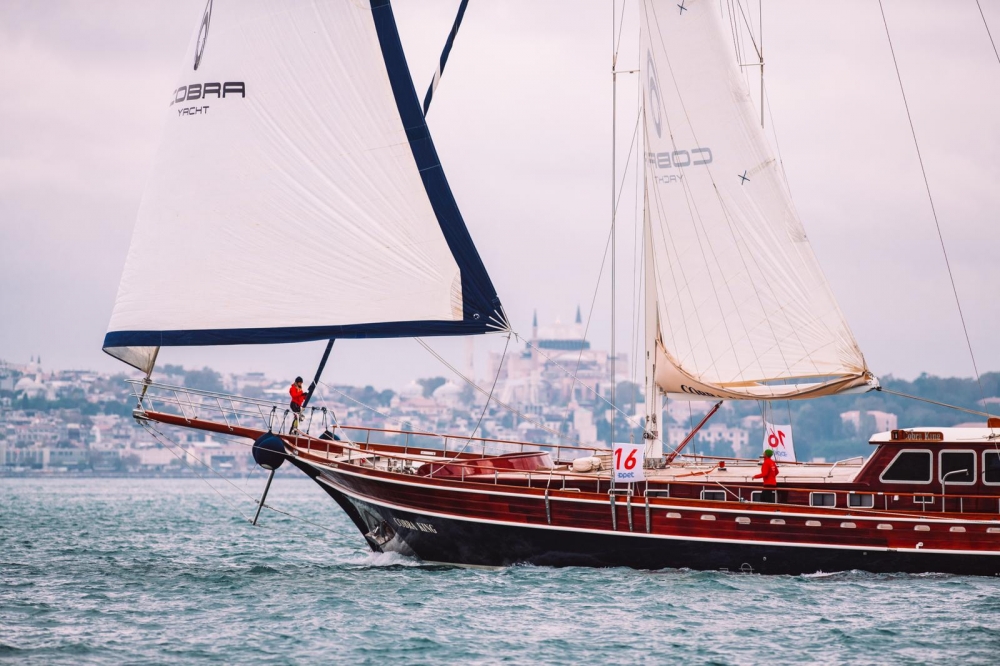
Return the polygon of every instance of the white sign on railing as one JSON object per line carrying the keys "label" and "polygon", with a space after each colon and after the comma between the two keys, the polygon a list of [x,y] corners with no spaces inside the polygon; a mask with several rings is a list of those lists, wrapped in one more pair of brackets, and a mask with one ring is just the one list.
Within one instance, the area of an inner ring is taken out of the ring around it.
{"label": "white sign on railing", "polygon": [[765,428],[763,446],[763,450],[773,449],[775,462],[796,462],[793,442],[791,425],[776,425],[765,422]]}
{"label": "white sign on railing", "polygon": [[645,449],[644,444],[616,443],[614,445],[612,461],[614,478],[615,483],[628,483],[645,480],[644,473],[644,457]]}

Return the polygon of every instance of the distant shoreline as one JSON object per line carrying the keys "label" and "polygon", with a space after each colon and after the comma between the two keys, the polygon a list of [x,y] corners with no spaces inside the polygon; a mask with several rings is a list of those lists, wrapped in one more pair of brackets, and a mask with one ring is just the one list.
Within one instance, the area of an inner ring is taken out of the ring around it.
{"label": "distant shoreline", "polygon": [[[27,472],[12,472],[6,471],[0,472],[0,479],[141,479],[180,479],[203,480],[193,473],[161,473],[139,472],[134,473],[122,472],[81,472],[77,471],[57,472],[39,470]],[[276,476],[286,478],[299,478],[293,469],[286,470],[278,470]],[[239,480],[246,479],[249,473],[232,474],[221,474],[222,478],[233,480]],[[252,475],[265,478],[266,474],[263,470],[259,470]],[[214,478],[220,478],[213,473]]]}

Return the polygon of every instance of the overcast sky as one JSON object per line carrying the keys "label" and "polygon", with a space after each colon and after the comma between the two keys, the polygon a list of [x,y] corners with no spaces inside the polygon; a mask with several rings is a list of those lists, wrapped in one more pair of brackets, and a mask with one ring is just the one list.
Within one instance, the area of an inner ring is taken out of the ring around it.
{"label": "overcast sky", "polygon": [[[53,2],[6,0],[0,4],[0,308],[0,358],[19,363],[40,354],[46,368],[84,367],[108,370],[123,367],[100,350],[145,182],[183,55],[202,12],[205,0],[144,0]],[[611,190],[611,2],[472,1],[428,118],[453,190],[516,331],[529,334],[533,308],[543,324],[572,318],[578,303],[589,313],[609,226]],[[814,2],[763,0],[765,76],[775,131],[791,190],[813,246],[872,369],[878,374],[972,376],[971,365],[895,75],[877,0]],[[980,371],[1000,370],[1000,260],[1000,159],[1000,67],[974,0],[884,0],[885,11]],[[331,381],[397,387],[416,377],[449,373],[413,341],[338,341],[326,375]],[[313,372],[322,343],[277,346],[163,350],[161,362],[212,366],[225,371],[263,370],[276,377]],[[423,96],[459,1],[395,0],[395,11],[417,89]],[[619,214],[618,345],[627,349],[632,333],[634,203],[633,158]],[[636,115],[636,77],[619,76],[618,177],[622,177]],[[597,297],[590,338],[606,348],[610,335],[610,292],[606,276]],[[630,0],[625,11],[620,68],[636,66],[636,11]],[[991,31],[1000,38],[1000,0],[980,0]],[[461,366],[465,347],[455,339],[430,342]],[[503,339],[477,338],[478,375],[482,376],[484,350],[503,348]]]}

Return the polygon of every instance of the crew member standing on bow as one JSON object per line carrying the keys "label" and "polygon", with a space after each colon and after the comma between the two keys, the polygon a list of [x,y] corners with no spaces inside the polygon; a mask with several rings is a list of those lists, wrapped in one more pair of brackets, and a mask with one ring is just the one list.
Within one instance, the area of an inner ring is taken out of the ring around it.
{"label": "crew member standing on bow", "polygon": [[761,497],[761,501],[773,503],[776,501],[775,490],[777,483],[777,477],[779,470],[773,459],[773,450],[769,448],[764,451],[764,458],[760,473],[754,476],[753,479],[762,479],[764,490]]}
{"label": "crew member standing on bow", "polygon": [[309,393],[303,389],[303,378],[298,376],[290,387],[289,392],[291,397],[290,408],[293,413],[293,420],[290,432],[292,434],[298,434],[299,421],[303,406],[309,395]]}

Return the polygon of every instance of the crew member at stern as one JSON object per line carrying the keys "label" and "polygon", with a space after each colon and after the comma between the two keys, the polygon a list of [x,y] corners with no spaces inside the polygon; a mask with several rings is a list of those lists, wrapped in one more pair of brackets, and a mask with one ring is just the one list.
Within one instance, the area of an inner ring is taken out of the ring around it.
{"label": "crew member at stern", "polygon": [[764,489],[761,498],[762,502],[774,503],[776,499],[775,489],[777,485],[777,477],[779,470],[773,459],[774,451],[769,448],[764,451],[764,458],[760,473],[754,476],[753,479],[762,479]]}
{"label": "crew member at stern", "polygon": [[309,396],[309,392],[303,389],[303,377],[297,376],[291,386],[289,392],[291,397],[290,408],[293,413],[293,420],[290,432],[293,434],[298,434],[299,420],[303,406]]}

